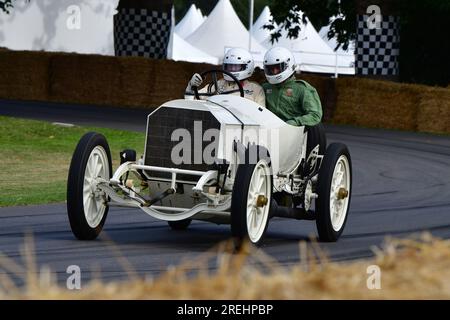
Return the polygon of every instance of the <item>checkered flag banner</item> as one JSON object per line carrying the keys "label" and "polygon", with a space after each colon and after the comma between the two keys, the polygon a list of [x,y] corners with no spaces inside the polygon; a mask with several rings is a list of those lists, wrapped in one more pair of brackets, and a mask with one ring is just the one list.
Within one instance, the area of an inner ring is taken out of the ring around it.
{"label": "checkered flag banner", "polygon": [[379,28],[370,29],[367,24],[369,17],[368,15],[358,15],[358,23],[356,47],[356,74],[361,75],[371,75],[394,76],[399,75],[399,63],[398,63],[400,39],[399,32],[399,17],[393,16],[383,16]]}
{"label": "checkered flag banner", "polygon": [[171,16],[170,12],[163,12],[145,9],[122,8],[114,17],[114,44],[116,56],[140,56],[158,59],[162,59],[166,57],[168,42],[169,42],[171,27]]}

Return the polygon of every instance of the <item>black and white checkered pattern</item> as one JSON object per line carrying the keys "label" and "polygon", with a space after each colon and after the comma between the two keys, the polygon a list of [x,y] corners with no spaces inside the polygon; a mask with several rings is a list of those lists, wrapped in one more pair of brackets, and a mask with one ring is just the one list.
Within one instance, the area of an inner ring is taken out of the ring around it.
{"label": "black and white checkered pattern", "polygon": [[114,43],[116,56],[141,56],[159,59],[165,58],[171,30],[171,17],[170,12],[162,12],[145,9],[122,8],[114,17]]}
{"label": "black and white checkered pattern", "polygon": [[369,29],[367,25],[368,15],[358,15],[358,23],[356,47],[356,73],[360,75],[371,75],[394,76],[398,75],[399,71],[399,65],[398,63],[400,38],[399,33],[399,18],[394,16],[383,16],[380,28],[376,29]]}

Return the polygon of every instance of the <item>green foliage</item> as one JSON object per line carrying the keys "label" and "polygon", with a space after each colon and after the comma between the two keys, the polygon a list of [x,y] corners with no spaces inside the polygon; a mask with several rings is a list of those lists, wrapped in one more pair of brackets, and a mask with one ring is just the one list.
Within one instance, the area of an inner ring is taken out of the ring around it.
{"label": "green foliage", "polygon": [[[10,11],[13,7],[15,0],[0,0],[0,12],[2,12],[2,11],[8,14],[10,13]],[[25,0],[28,2],[31,0]]]}
{"label": "green foliage", "polygon": [[[351,41],[355,39],[356,19],[344,17],[356,17],[356,11],[355,2],[352,0],[342,0],[339,7],[337,0],[326,0],[322,1],[312,0],[292,0],[280,1],[270,0],[270,6],[275,22],[283,27],[287,32],[289,38],[297,38],[302,26],[299,22],[301,21],[305,22],[306,15],[318,31],[323,26],[328,25],[331,17],[337,17],[331,22],[328,38],[337,38],[338,45],[337,49],[342,46],[346,51]],[[281,35],[280,31],[272,33],[272,41],[276,41]],[[296,11],[300,9],[306,14],[301,17]],[[266,25],[266,29],[273,30],[273,25]]]}
{"label": "green foliage", "polygon": [[0,0],[0,11],[2,11],[8,13],[9,13],[9,11],[13,6],[13,4],[12,4],[14,0]]}

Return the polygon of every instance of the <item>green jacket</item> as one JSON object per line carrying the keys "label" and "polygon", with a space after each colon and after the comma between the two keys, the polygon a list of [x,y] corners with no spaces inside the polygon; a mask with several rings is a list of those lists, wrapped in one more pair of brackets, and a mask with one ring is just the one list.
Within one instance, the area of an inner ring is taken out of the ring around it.
{"label": "green jacket", "polygon": [[266,97],[266,107],[280,118],[289,124],[297,126],[314,126],[321,122],[322,114],[322,108],[319,96],[315,88],[305,81],[296,82],[295,75],[280,84],[274,85],[264,82],[263,87]]}

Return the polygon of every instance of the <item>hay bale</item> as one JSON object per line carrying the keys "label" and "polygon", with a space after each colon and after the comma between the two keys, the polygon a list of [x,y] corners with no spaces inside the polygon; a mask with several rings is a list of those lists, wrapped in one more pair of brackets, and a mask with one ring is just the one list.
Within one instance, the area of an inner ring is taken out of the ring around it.
{"label": "hay bale", "polygon": [[116,105],[119,101],[120,92],[121,88],[120,83],[120,65],[115,57],[111,57],[96,55],[85,55],[56,53],[52,56],[50,62],[50,97],[52,101],[86,104],[111,105]]}
{"label": "hay bale", "polygon": [[0,78],[0,98],[7,99],[39,100],[43,101],[48,100],[48,69],[50,53],[40,52],[16,51],[2,51],[0,54],[0,68],[2,76]]}
{"label": "hay bale", "polygon": [[[193,73],[198,73],[218,67],[213,65],[150,59],[139,57],[111,57],[95,55],[15,51],[0,51],[0,66],[2,73],[0,80],[0,98],[7,99],[50,101],[55,102],[154,108],[169,100],[182,98],[187,84]],[[420,85],[402,84],[377,80],[354,78],[343,78],[335,79],[309,74],[301,74],[296,77],[305,80],[317,89],[323,105],[325,121],[341,124],[390,129],[396,129],[437,133],[450,133],[450,90],[446,88],[437,88]],[[251,80],[261,83],[265,81],[264,71],[257,69]]]}
{"label": "hay bale", "polygon": [[418,131],[433,133],[445,133],[450,134],[450,89],[442,88],[423,88],[418,108],[417,123],[417,127]]}
{"label": "hay bale", "polygon": [[155,73],[155,65],[153,60],[137,57],[119,57],[118,61],[120,68],[120,86],[119,105],[123,106],[140,107],[154,107],[152,99],[153,88],[158,77]]}
{"label": "hay bale", "polygon": [[340,78],[336,80],[337,90],[337,104],[332,123],[378,128],[409,130],[415,131],[417,128],[417,116],[418,104],[420,100],[420,90],[415,86],[384,81],[356,78]]}
{"label": "hay bale", "polygon": [[200,65],[194,65],[184,62],[178,62],[166,60],[159,60],[155,62],[155,71],[158,77],[153,88],[152,97],[153,102],[158,105],[170,100],[183,98],[186,86],[192,75],[194,72],[200,73],[210,68],[204,68]]}
{"label": "hay bale", "polygon": [[120,57],[121,73],[121,84],[122,90],[121,105],[153,108],[158,106],[165,102],[170,100],[183,98],[186,86],[193,73],[197,72],[199,73],[216,67],[208,64],[200,64],[185,62],[178,62],[167,60],[160,60],[143,58],[127,57]]}
{"label": "hay bale", "polygon": [[405,130],[435,133],[450,133],[450,90],[445,88],[430,87],[425,85],[405,84],[367,79],[351,78],[343,78],[337,80],[338,99],[335,116],[333,118],[333,123],[368,127]]}

